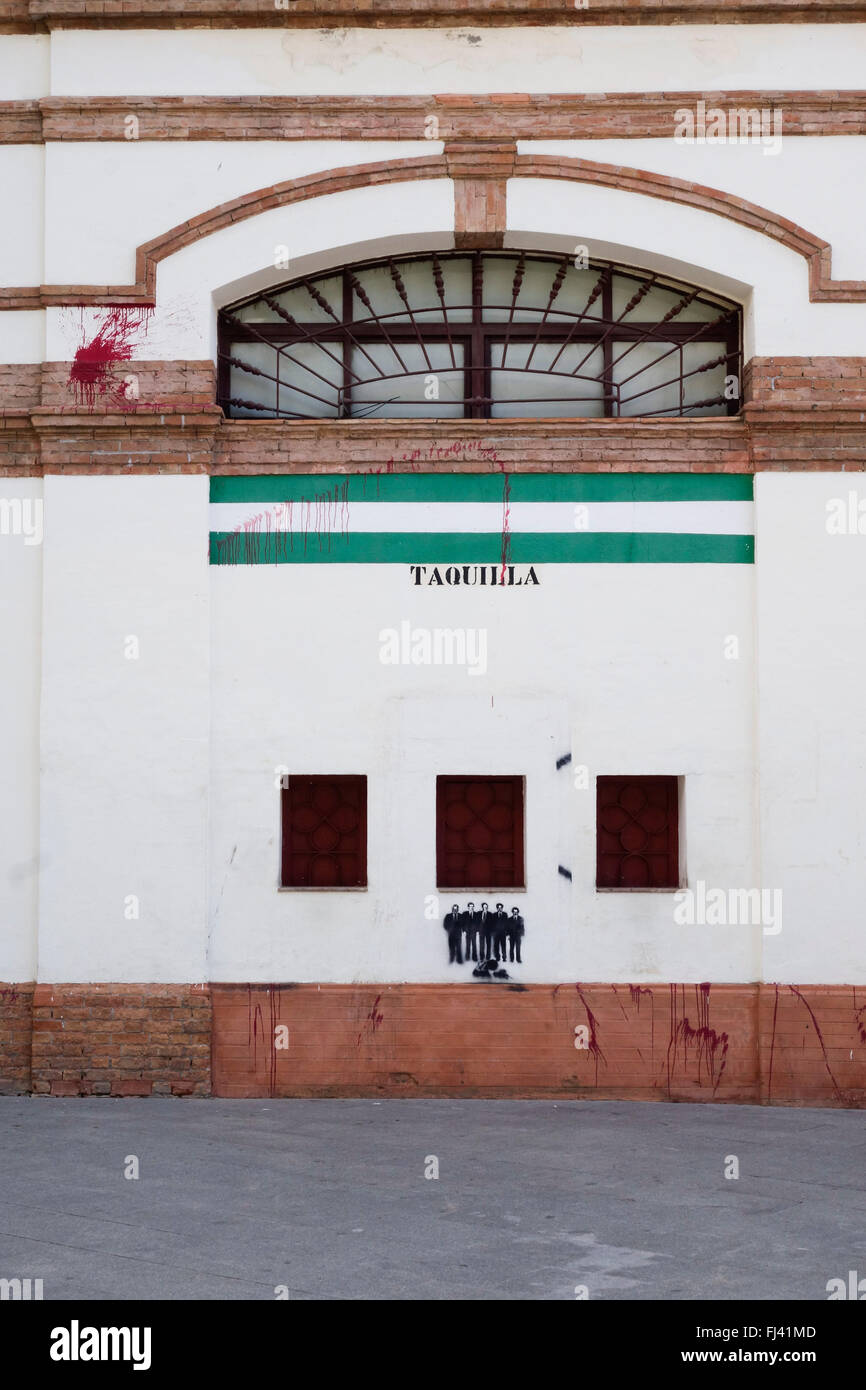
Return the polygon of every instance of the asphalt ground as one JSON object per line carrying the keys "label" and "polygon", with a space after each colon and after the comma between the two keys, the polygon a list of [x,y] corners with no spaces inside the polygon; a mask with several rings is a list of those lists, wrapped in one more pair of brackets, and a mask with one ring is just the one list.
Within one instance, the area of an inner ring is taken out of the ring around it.
{"label": "asphalt ground", "polygon": [[826,1300],[831,1278],[866,1277],[866,1112],[822,1109],[572,1101],[59,1099],[0,1097],[0,1278],[41,1278],[44,1300],[576,1300]]}

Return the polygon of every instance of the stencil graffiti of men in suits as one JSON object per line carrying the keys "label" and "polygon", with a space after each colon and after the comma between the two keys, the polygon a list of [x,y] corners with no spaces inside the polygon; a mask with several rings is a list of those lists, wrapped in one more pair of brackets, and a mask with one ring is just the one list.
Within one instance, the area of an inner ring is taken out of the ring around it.
{"label": "stencil graffiti of men in suits", "polygon": [[492,957],[492,919],[487,902],[482,902],[479,917],[478,933],[479,939],[479,952],[481,961]]}
{"label": "stencil graffiti of men in suits", "polygon": [[493,956],[497,961],[506,959],[506,940],[509,919],[506,914],[502,903],[496,903],[496,914],[493,920]]}
{"label": "stencil graffiti of men in suits", "polygon": [[474,902],[469,902],[466,911],[462,916],[462,923],[465,940],[465,946],[464,957],[466,961],[472,960],[478,961],[478,930],[480,915],[475,909]]}
{"label": "stencil graffiti of men in suits", "polygon": [[508,924],[507,933],[510,951],[510,960],[521,964],[521,945],[525,930],[524,920],[517,907],[512,907]]}
{"label": "stencil graffiti of men in suits", "polygon": [[458,904],[454,904],[451,911],[444,917],[443,926],[448,936],[449,952],[449,963],[463,964],[463,958],[461,952],[462,918]]}

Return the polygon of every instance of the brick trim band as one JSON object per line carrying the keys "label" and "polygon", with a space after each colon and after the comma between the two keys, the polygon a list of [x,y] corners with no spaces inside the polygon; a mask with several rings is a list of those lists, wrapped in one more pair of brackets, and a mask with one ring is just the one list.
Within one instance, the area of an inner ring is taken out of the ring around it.
{"label": "brick trim band", "polygon": [[[295,202],[361,187],[415,180],[446,178],[453,173],[480,178],[485,165],[479,156],[457,170],[453,151],[442,155],[372,163],[324,171],[251,192],[178,225],[136,249],[136,284],[125,286],[58,285],[0,288],[0,310],[23,310],[54,306],[154,306],[156,293],[156,267],[161,260],[228,225]],[[515,177],[558,179],[622,189],[667,201],[685,204],[732,220],[781,243],[806,259],[809,271],[809,298],[814,302],[866,302],[866,280],[836,281],[832,279],[832,248],[826,241],[778,214],[723,191],[647,171],[575,158],[519,155],[509,160]],[[494,145],[494,180],[503,178],[504,143]],[[504,198],[501,207],[492,199],[490,217],[504,216]],[[462,216],[475,216],[464,209]]]}
{"label": "brick trim band", "polygon": [[126,139],[126,117],[136,115],[139,141],[262,140],[402,140],[423,138],[428,116],[437,116],[441,140],[474,140],[483,121],[484,139],[525,140],[671,137],[678,109],[694,109],[702,99],[708,109],[754,108],[780,110],[783,136],[866,135],[866,91],[820,91],[752,90],[625,93],[549,94],[520,93],[475,95],[302,97],[293,96],[49,97],[38,100],[0,102],[0,143],[25,143],[111,141]]}
{"label": "brick trim band", "polygon": [[0,15],[0,29],[10,32],[37,32],[64,27],[87,28],[228,28],[247,27],[314,28],[331,26],[432,28],[453,26],[604,25],[856,22],[866,18],[866,7],[861,0],[767,0],[646,0],[640,7],[631,0],[600,0],[584,9],[568,7],[559,0],[438,0],[432,5],[426,0],[293,0],[288,9],[276,9],[271,0],[187,0],[180,12],[174,0],[5,0]]}
{"label": "brick trim band", "polygon": [[0,476],[40,476],[44,474],[273,473],[357,472],[371,476],[384,472],[502,472],[644,472],[863,471],[866,467],[866,410],[856,384],[828,399],[836,379],[847,381],[845,359],[829,359],[839,370],[826,369],[820,378],[826,389],[813,400],[801,394],[810,384],[792,358],[789,378],[775,365],[755,383],[756,397],[736,419],[658,420],[356,421],[226,421],[217,405],[153,407],[133,413],[95,413],[85,407],[14,408],[0,412]]}

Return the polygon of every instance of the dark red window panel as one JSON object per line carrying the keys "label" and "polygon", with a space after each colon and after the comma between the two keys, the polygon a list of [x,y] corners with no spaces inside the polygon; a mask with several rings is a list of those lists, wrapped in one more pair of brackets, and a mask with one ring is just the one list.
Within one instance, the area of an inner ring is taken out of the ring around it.
{"label": "dark red window panel", "polygon": [[437,886],[450,889],[524,888],[524,793],[522,776],[438,776],[437,781]]}
{"label": "dark red window panel", "polygon": [[281,792],[282,806],[282,886],[304,888],[351,888],[367,886],[367,779],[364,775],[314,776],[290,775],[284,782]]}
{"label": "dark red window panel", "polygon": [[597,780],[597,888],[675,888],[679,886],[678,815],[678,779],[674,776],[600,776]]}

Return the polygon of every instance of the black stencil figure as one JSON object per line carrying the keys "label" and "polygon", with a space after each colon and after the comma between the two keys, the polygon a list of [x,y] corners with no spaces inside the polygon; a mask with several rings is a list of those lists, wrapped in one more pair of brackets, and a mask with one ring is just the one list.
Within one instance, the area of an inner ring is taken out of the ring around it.
{"label": "black stencil figure", "polygon": [[486,902],[482,902],[478,920],[479,955],[482,962],[492,956],[492,919]]}
{"label": "black stencil figure", "polygon": [[496,915],[493,920],[493,955],[497,961],[504,961],[506,957],[506,942],[509,920],[505,913],[503,903],[496,903]]}
{"label": "black stencil figure", "polygon": [[508,923],[507,933],[510,952],[509,958],[511,962],[521,963],[521,944],[525,929],[524,921],[517,907],[512,907],[511,916]]}
{"label": "black stencil figure", "polygon": [[491,958],[489,959],[483,959],[472,971],[473,977],[490,980],[493,979],[508,979],[510,978],[506,970],[500,966],[497,960]]}
{"label": "black stencil figure", "polygon": [[448,936],[449,952],[449,964],[455,962],[459,964],[464,963],[461,951],[462,919],[458,904],[454,904],[451,911],[444,918],[443,926]]}
{"label": "black stencil figure", "polygon": [[480,915],[475,909],[474,902],[469,902],[466,911],[462,916],[462,926],[465,939],[465,960],[478,961],[478,931]]}

